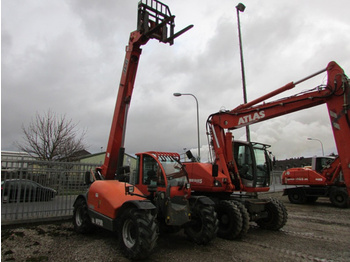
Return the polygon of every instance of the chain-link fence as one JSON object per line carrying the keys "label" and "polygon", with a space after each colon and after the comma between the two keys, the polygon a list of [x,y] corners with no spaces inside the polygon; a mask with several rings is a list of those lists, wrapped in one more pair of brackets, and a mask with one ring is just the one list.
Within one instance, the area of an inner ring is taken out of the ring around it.
{"label": "chain-link fence", "polygon": [[10,160],[6,161],[2,161],[1,178],[1,224],[10,224],[63,218],[72,216],[73,210],[73,204],[77,195],[85,192],[87,188],[85,184],[85,172],[91,169],[95,169],[96,165],[75,163],[24,160]]}

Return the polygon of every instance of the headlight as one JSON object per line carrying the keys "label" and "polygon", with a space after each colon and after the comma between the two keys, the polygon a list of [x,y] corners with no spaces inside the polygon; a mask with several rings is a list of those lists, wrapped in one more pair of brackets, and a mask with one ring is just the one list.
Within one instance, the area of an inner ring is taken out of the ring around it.
{"label": "headlight", "polygon": [[216,180],[214,180],[214,187],[222,187],[222,183],[221,185],[220,181]]}

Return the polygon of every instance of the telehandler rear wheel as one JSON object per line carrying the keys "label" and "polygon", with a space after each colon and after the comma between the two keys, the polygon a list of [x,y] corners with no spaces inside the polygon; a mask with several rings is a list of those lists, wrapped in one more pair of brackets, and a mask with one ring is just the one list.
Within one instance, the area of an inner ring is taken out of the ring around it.
{"label": "telehandler rear wheel", "polygon": [[135,208],[130,208],[123,211],[118,224],[118,228],[119,246],[123,254],[128,258],[134,260],[144,259],[148,257],[152,252],[156,245],[158,237],[158,227],[156,223],[156,217],[148,210],[143,210]]}
{"label": "telehandler rear wheel", "polygon": [[226,200],[223,200],[216,204],[216,210],[219,222],[219,225],[218,236],[222,238],[232,240],[238,238],[242,230],[243,225],[242,216],[242,215],[239,209],[234,203],[234,202]]}
{"label": "telehandler rear wheel", "polygon": [[185,228],[185,233],[191,241],[201,245],[205,245],[215,238],[218,230],[218,223],[217,216],[215,210],[213,206],[209,206],[199,203],[197,203],[192,212],[191,216],[192,220]]}
{"label": "telehandler rear wheel", "polygon": [[87,203],[86,203],[85,199],[81,198],[79,199],[78,199],[74,206],[73,215],[73,223],[75,231],[79,233],[84,234],[92,232],[94,228],[94,226],[91,221],[91,219],[88,213]]}

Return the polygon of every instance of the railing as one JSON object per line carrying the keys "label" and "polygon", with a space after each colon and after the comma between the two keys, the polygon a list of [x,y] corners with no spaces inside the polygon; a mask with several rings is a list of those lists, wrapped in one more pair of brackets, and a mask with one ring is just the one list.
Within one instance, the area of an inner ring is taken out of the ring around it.
{"label": "railing", "polygon": [[[84,183],[85,172],[98,166],[97,164],[66,163],[58,162],[50,162],[23,160],[16,160],[12,161],[2,161],[1,180],[1,224],[3,225],[63,219],[72,217],[73,211],[73,204],[78,194],[86,193],[87,187]],[[281,172],[276,171],[272,173],[271,181],[270,192],[275,192],[282,191],[285,186],[281,186]],[[42,190],[33,189],[33,182],[43,186]],[[56,193],[51,196],[51,192]]]}
{"label": "railing", "polygon": [[98,165],[89,164],[54,162],[26,160],[20,161],[2,161],[1,178],[1,225],[10,224],[66,218],[72,216],[73,212],[73,204],[77,195],[86,192],[87,187],[84,183],[85,172],[96,167]]}

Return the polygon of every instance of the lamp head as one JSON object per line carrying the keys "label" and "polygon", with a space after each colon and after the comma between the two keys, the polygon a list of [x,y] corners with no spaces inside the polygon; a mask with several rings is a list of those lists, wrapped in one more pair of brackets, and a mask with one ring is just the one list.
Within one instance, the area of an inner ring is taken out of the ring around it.
{"label": "lamp head", "polygon": [[240,12],[244,12],[245,8],[246,8],[244,4],[240,3],[236,6],[236,9],[240,11]]}

